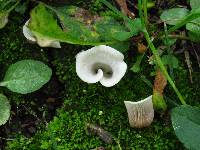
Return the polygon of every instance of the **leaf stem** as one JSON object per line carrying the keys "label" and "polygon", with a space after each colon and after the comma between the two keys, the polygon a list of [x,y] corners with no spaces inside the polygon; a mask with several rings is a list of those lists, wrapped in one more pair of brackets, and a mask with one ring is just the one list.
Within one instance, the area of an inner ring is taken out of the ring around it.
{"label": "leaf stem", "polygon": [[[152,40],[151,40],[149,35],[145,27],[145,23],[143,14],[142,9],[142,3],[141,1],[143,0],[138,0],[139,11],[139,15],[142,21],[144,35],[149,45],[149,46],[155,57],[158,65],[166,78],[172,87],[179,98],[182,104],[186,104],[186,103],[180,92],[179,92],[171,78],[168,73],[162,62],[160,57],[157,51],[157,50],[152,42]],[[105,0],[99,0],[103,3],[109,8],[115,12],[117,14],[126,20],[128,19],[127,16],[125,16],[122,14],[115,8],[109,3]],[[170,29],[172,30],[168,30],[168,33],[173,32],[174,29]],[[181,23],[179,26],[182,25]],[[188,20],[191,21],[191,20],[192,19]],[[200,17],[200,12],[199,15]],[[194,19],[194,16],[193,17]]]}
{"label": "leaf stem", "polygon": [[148,0],[144,0],[142,1],[143,3],[142,2],[143,6],[144,16],[145,26],[148,27],[148,16],[147,9],[147,5],[148,1],[147,3]]}
{"label": "leaf stem", "polygon": [[180,92],[179,92],[171,78],[168,73],[162,62],[157,50],[154,45],[151,41],[150,37],[144,25],[145,24],[144,22],[144,18],[142,10],[142,7],[141,0],[138,0],[139,10],[139,14],[142,21],[144,35],[148,43],[150,48],[156,59],[158,65],[165,76],[172,87],[179,98],[182,104],[186,104],[186,103]]}

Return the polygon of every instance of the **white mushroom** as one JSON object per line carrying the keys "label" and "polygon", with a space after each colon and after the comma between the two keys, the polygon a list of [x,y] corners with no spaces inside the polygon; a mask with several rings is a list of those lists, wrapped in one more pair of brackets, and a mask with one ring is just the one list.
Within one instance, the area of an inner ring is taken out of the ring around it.
{"label": "white mushroom", "polygon": [[111,47],[103,45],[99,45],[101,46],[96,46],[88,50],[78,53],[76,57],[76,70],[77,74],[84,82],[91,83],[95,83],[99,81],[103,86],[109,87],[113,86],[119,82],[124,75],[126,71],[127,67],[126,63],[123,61],[124,57],[123,54]]}
{"label": "white mushroom", "polygon": [[41,38],[36,38],[29,28],[28,29],[28,25],[30,20],[30,18],[25,24],[23,27],[23,33],[26,38],[30,41],[34,43],[35,43],[37,42],[39,46],[44,47],[50,47],[57,48],[61,48],[60,42],[56,41],[52,39],[47,38],[45,37],[43,38],[39,37]]}
{"label": "white mushroom", "polygon": [[140,128],[149,126],[152,122],[154,117],[154,112],[152,100],[152,96],[150,96],[142,100],[137,102],[125,101],[124,101],[128,114],[129,122],[131,127]]}

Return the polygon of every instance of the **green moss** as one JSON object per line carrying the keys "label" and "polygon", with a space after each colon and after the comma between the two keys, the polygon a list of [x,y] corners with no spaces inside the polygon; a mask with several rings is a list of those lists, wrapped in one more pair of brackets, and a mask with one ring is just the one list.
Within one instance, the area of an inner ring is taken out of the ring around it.
{"label": "green moss", "polygon": [[[118,141],[122,149],[143,150],[165,150],[184,149],[182,145],[178,141],[170,124],[169,119],[156,115],[153,123],[150,127],[142,129],[134,129],[129,126],[126,110],[124,105],[124,101],[137,101],[152,94],[152,89],[147,86],[141,79],[139,76],[129,71],[117,85],[110,88],[106,88],[99,84],[87,84],[80,80],[76,74],[75,69],[75,56],[79,51],[87,49],[87,47],[68,45],[60,50],[54,50],[50,61],[47,49],[42,50],[38,46],[27,43],[21,32],[21,28],[8,24],[8,27],[0,31],[1,36],[0,45],[2,52],[0,56],[0,63],[3,69],[1,71],[1,78],[10,64],[22,59],[32,58],[40,60],[46,63],[50,62],[53,65],[54,73],[65,89],[59,94],[64,103],[62,108],[58,110],[57,114],[54,118],[48,125],[48,127],[38,130],[37,134],[31,138],[25,138],[22,134],[10,135],[13,139],[15,136],[15,140],[8,142],[6,149],[11,150],[24,150],[29,149],[33,150],[44,149],[57,149],[61,150],[72,149],[77,149],[86,150],[102,146],[106,147],[108,149],[120,149],[116,141]],[[199,73],[194,73],[195,84],[191,85],[188,79],[188,72],[185,66],[181,66],[175,73],[175,78],[177,86],[187,99],[187,102],[191,104],[199,105],[199,92],[198,79]],[[97,136],[87,134],[85,129],[86,123],[90,123],[97,124],[112,134],[117,140],[111,144],[106,144]],[[4,91],[11,101],[21,103],[25,100],[24,96],[12,93],[5,89],[0,89]],[[169,85],[165,92],[165,95],[178,102],[177,97]],[[145,60],[144,65],[143,73],[149,78],[149,67],[144,67],[144,66],[148,65]],[[128,69],[132,66],[132,59],[129,59],[127,55],[125,61],[128,62]],[[25,102],[30,105],[32,101]],[[36,99],[31,97],[28,99]]]}
{"label": "green moss", "polygon": [[[152,91],[140,78],[129,71],[123,79],[115,86],[110,88],[106,88],[97,83],[98,84],[87,84],[80,80],[76,74],[75,69],[75,56],[79,50],[76,49],[82,49],[82,47],[77,47],[69,45],[62,51],[55,51],[53,55],[55,60],[51,61],[56,69],[56,74],[61,82],[64,84],[63,99],[66,99],[64,105],[58,112],[56,117],[51,121],[46,129],[39,131],[33,138],[29,139],[21,137],[17,138],[17,140],[9,143],[7,149],[15,149],[15,150],[24,148],[35,149],[82,149],[90,149],[102,146],[106,147],[108,149],[119,149],[119,145],[115,142],[112,144],[106,144],[98,137],[94,135],[92,137],[85,132],[86,123],[91,123],[99,125],[112,134],[119,142],[122,149],[133,149],[140,150],[144,149],[146,150],[154,149],[159,150],[178,149],[178,146],[182,147],[180,143],[177,144],[177,139],[173,132],[173,130],[170,125],[166,125],[165,120],[156,116],[160,120],[155,120],[149,128],[141,129],[134,129],[129,126],[126,110],[124,104],[124,100],[137,101],[150,95]],[[98,113],[102,110],[102,114]]]}

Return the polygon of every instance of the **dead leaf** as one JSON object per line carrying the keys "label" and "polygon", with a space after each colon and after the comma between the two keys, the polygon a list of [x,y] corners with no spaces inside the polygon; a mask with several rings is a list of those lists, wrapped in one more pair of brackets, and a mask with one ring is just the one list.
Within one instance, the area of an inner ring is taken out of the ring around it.
{"label": "dead leaf", "polygon": [[193,83],[193,79],[192,75],[193,69],[192,68],[192,64],[190,60],[190,56],[188,51],[186,49],[184,52],[185,57],[185,61],[187,65],[189,72],[190,82]]}
{"label": "dead leaf", "polygon": [[138,43],[137,46],[138,52],[142,54],[146,52],[147,50],[147,46],[146,46],[142,43]]}
{"label": "dead leaf", "polygon": [[167,81],[165,77],[160,70],[159,68],[156,73],[156,76],[154,82],[154,90],[156,90],[159,94],[163,96],[163,92],[167,84]]}
{"label": "dead leaf", "polygon": [[152,97],[154,109],[158,110],[158,111],[162,110],[160,111],[166,111],[167,107],[166,103],[164,99],[163,94],[165,88],[167,84],[167,81],[165,77],[160,70],[159,68],[156,73],[156,76],[154,82],[153,93],[153,97]]}

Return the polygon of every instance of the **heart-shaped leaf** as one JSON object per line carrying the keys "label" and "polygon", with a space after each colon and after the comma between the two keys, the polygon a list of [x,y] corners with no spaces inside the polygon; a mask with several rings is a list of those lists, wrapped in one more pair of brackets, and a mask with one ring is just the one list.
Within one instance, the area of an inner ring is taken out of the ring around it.
{"label": "heart-shaped leaf", "polygon": [[10,111],[11,107],[7,98],[2,94],[0,94],[0,126],[6,123],[9,118],[10,115]]}
{"label": "heart-shaped leaf", "polygon": [[4,86],[11,90],[11,91],[23,94],[25,94],[33,92],[39,89],[50,80],[52,73],[51,69],[46,65],[43,63],[39,61],[33,60],[21,60],[23,61],[19,61],[9,67],[4,78],[3,82],[0,83],[1,86]]}
{"label": "heart-shaped leaf", "polygon": [[186,147],[189,149],[195,150],[199,150],[200,148],[200,108],[187,105],[183,105],[178,107],[177,107],[172,110],[171,119],[172,119],[172,123],[175,133],[181,142],[184,143],[185,147]]}

